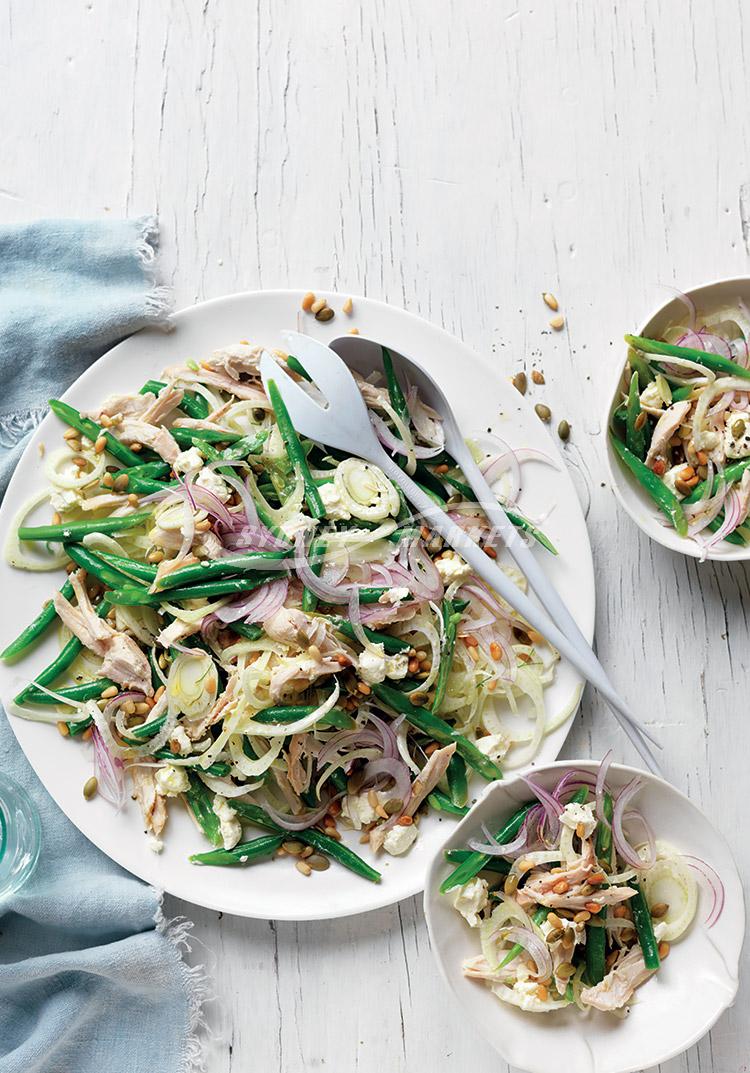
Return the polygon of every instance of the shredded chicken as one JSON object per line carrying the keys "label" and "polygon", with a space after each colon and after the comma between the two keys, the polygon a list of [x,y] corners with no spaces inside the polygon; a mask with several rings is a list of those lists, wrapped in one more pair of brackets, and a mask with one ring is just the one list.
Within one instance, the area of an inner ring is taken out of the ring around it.
{"label": "shredded chicken", "polygon": [[673,404],[663,412],[654,429],[650,446],[645,460],[647,467],[651,465],[656,459],[662,457],[670,440],[691,408],[691,401],[685,400]]}
{"label": "shredded chicken", "polygon": [[405,811],[406,815],[413,816],[423,801],[432,791],[446,772],[450,760],[456,749],[456,744],[452,743],[447,746],[436,750],[430,756],[426,765],[412,783],[412,793]]}
{"label": "shredded chicken", "polygon": [[98,616],[91,603],[85,588],[83,571],[78,571],[70,576],[78,606],[72,606],[60,592],[55,594],[54,605],[58,615],[84,646],[103,659],[101,673],[121,685],[151,695],[153,691],[148,660],[133,638],[116,630],[106,621]]}
{"label": "shredded chicken", "polygon": [[319,652],[318,655],[309,655],[305,657],[294,657],[281,661],[277,667],[271,672],[270,689],[271,695],[274,701],[280,701],[287,692],[298,693],[303,691],[319,678],[342,671],[341,665],[335,657],[324,657]]}
{"label": "shredded chicken", "polygon": [[183,719],[183,726],[189,738],[193,741],[197,741],[203,738],[207,729],[224,716],[225,710],[233,701],[237,684],[236,671],[228,680],[224,691],[219,695],[208,713],[198,720]]}
{"label": "shredded chicken", "polygon": [[127,445],[134,443],[140,443],[153,449],[170,465],[174,464],[180,452],[180,447],[166,428],[157,426],[136,418],[125,418],[118,428],[118,438]]}
{"label": "shredded chicken", "polygon": [[[133,781],[135,796],[139,803],[147,830],[158,837],[164,829],[167,818],[167,807],[165,797],[158,791],[155,777],[156,769],[147,767],[133,765],[129,770]],[[153,758],[146,757],[145,762],[153,762]]]}
{"label": "shredded chicken", "polygon": [[[306,749],[307,734],[294,734],[291,738],[287,755],[288,759],[287,770],[289,782],[296,793],[302,794],[309,788],[312,772],[312,765]],[[304,759],[308,755],[308,762],[305,766]]]}
{"label": "shredded chicken", "polygon": [[599,984],[582,990],[581,995],[582,1001],[602,1011],[611,1011],[622,1008],[630,1001],[636,989],[653,974],[653,970],[646,968],[640,946],[633,946],[625,956],[620,958],[616,964]]}
{"label": "shredded chicken", "polygon": [[[584,888],[590,876],[599,871],[593,846],[589,839],[582,842],[582,855],[574,865],[562,872],[536,871],[531,873],[525,884],[517,893],[517,902],[526,910],[534,903],[552,908],[584,909],[589,902],[599,905],[614,905],[634,897],[635,891],[628,887]],[[556,892],[555,888],[565,883],[566,889],[562,892]]]}

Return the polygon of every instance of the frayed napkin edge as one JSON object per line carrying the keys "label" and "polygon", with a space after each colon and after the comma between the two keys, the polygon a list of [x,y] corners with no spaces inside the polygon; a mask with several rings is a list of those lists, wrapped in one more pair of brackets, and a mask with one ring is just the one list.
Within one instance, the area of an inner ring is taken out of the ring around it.
{"label": "frayed napkin edge", "polygon": [[160,241],[160,230],[157,215],[149,214],[138,219],[138,238],[135,253],[149,283],[149,289],[145,296],[145,309],[146,317],[165,332],[174,330],[170,318],[174,304],[172,288],[160,283],[157,268],[157,257]]}
{"label": "frayed napkin edge", "polygon": [[177,1073],[206,1073],[205,1039],[211,1035],[205,1009],[206,1004],[215,999],[213,985],[204,964],[189,966],[185,961],[185,954],[193,950],[190,942],[193,922],[183,916],[167,918],[163,911],[163,892],[158,892],[158,904],[154,917],[157,932],[164,937],[176,953],[179,963],[188,1004],[188,1016],[187,1035]]}

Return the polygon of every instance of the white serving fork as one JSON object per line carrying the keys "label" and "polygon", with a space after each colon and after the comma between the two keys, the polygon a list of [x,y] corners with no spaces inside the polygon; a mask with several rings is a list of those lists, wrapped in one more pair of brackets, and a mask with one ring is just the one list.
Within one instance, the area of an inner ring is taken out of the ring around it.
{"label": "white serving fork", "polygon": [[[269,352],[264,352],[259,365],[265,388],[274,380],[296,429],[306,437],[376,464],[394,481],[429,526],[466,560],[476,574],[551,644],[606,698],[620,725],[651,772],[662,773],[646,738],[658,745],[614,689],[597,658],[560,597],[496,499],[467,448],[449,404],[441,390],[421,365],[391,350],[394,361],[409,368],[411,382],[427,390],[424,400],[439,413],[444,423],[447,449],[462,469],[479,502],[547,612],[540,609],[441,508],[437,506],[385,451],[376,435],[360,390],[345,362],[334,349],[313,338],[293,332],[282,333],[288,349],[302,363],[320,393],[318,398],[292,379]],[[336,350],[377,345],[363,337],[347,336],[335,341]],[[376,368],[374,361],[365,367]]]}

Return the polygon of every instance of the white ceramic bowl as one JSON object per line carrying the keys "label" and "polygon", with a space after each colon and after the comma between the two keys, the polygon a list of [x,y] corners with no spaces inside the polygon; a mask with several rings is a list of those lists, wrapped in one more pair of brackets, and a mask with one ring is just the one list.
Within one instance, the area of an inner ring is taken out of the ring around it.
{"label": "white ceramic bowl", "polygon": [[[673,528],[665,524],[666,519],[645,493],[635,478],[618,459],[610,442],[608,431],[612,414],[618,405],[622,384],[627,348],[623,341],[616,373],[608,399],[603,425],[605,432],[607,462],[613,490],[620,503],[640,529],[652,539],[670,549],[692,557],[728,561],[750,559],[750,546],[744,548],[723,541],[706,554],[693,540],[679,536]],[[696,305],[699,318],[735,302],[740,298],[750,306],[750,277],[744,276],[705,283],[684,292]],[[648,338],[659,338],[665,327],[685,317],[685,304],[675,296],[655,310],[634,334]],[[632,330],[626,325],[623,332]]]}
{"label": "white ceramic bowl", "polygon": [[[713,899],[702,888],[696,917],[687,934],[675,944],[658,973],[639,989],[628,1016],[622,1020],[596,1010],[583,1014],[575,1007],[541,1015],[525,1012],[496,998],[484,983],[462,976],[462,960],[480,953],[478,936],[439,892],[439,885],[453,867],[444,860],[444,849],[466,847],[469,837],[482,837],[481,825],[495,826],[531,797],[528,788],[519,778],[492,784],[483,797],[452,832],[430,866],[424,900],[432,950],[452,994],[480,1033],[511,1066],[534,1073],[558,1073],[562,1067],[580,1073],[629,1073],[664,1062],[696,1043],[734,1001],[738,985],[738,967],[746,924],[741,882],[727,843],[692,802],[663,779],[628,767],[612,764],[607,782],[616,791],[638,773],[646,783],[635,800],[658,838],[709,863],[724,880],[725,908],[710,931],[704,925]],[[559,761],[534,770],[534,779],[551,790],[568,769],[596,770],[598,765],[589,761]]]}

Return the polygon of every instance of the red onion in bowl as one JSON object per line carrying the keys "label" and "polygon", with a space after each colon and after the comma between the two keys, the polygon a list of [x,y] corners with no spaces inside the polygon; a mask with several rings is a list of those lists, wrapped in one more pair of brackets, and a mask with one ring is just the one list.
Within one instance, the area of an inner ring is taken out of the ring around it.
{"label": "red onion in bowl", "polygon": [[604,756],[599,766],[596,781],[595,797],[596,805],[596,816],[601,821],[604,817],[604,796],[606,787],[605,785],[607,773],[612,762],[613,754],[611,748]]}
{"label": "red onion in bowl", "polygon": [[633,797],[639,792],[643,785],[643,780],[636,775],[618,794],[614,805],[612,825],[612,836],[616,851],[628,865],[642,871],[647,865],[624,836],[623,822],[626,809]]}
{"label": "red onion in bowl", "polygon": [[[410,453],[405,444],[388,427],[381,417],[374,413],[370,412],[370,419],[380,442],[390,452],[406,456]],[[433,458],[443,452],[443,446],[430,447],[415,445],[412,452],[416,458],[425,459]]]}
{"label": "red onion in bowl", "polygon": [[266,583],[248,594],[230,602],[217,610],[215,614],[222,623],[230,623],[242,620],[248,623],[255,623],[263,621],[273,615],[283,606],[288,594],[289,581],[287,577],[282,577]]}
{"label": "red onion in bowl", "polygon": [[536,978],[545,980],[551,977],[553,969],[552,959],[546,944],[541,938],[528,929],[518,926],[514,926],[507,928],[501,928],[500,932],[505,940],[512,945],[518,944],[524,948],[536,964],[537,969]]}
{"label": "red onion in bowl", "polygon": [[411,794],[411,778],[410,773],[404,762],[393,757],[383,758],[369,761],[364,768],[361,788],[364,789],[376,783],[381,776],[386,776],[393,780],[394,784],[393,797],[402,800],[402,809],[407,804]]}
{"label": "red onion in bowl", "polygon": [[725,900],[725,890],[723,882],[717,873],[705,860],[691,855],[683,854],[683,858],[691,868],[699,873],[706,882],[711,891],[713,900],[711,909],[705,923],[709,929],[715,925],[722,912]]}
{"label": "red onion in bowl", "polygon": [[122,760],[118,757],[113,757],[97,725],[93,725],[92,730],[92,740],[94,748],[94,766],[100,794],[120,811],[125,801],[125,791]]}
{"label": "red onion in bowl", "polygon": [[338,793],[316,809],[294,816],[280,812],[264,801],[262,808],[266,813],[277,825],[285,830],[294,831],[302,831],[317,824],[329,810],[331,804],[342,797],[344,793]]}

